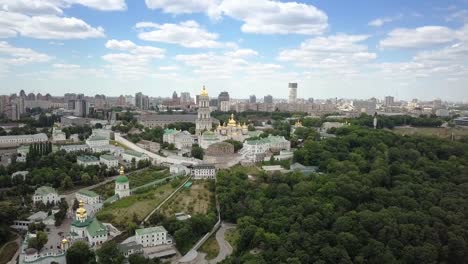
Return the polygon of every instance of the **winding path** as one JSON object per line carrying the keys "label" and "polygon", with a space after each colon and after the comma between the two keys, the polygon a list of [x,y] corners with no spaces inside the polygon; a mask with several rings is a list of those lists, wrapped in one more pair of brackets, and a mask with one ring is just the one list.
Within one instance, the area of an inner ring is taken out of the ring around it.
{"label": "winding path", "polygon": [[209,264],[213,264],[218,263],[222,261],[227,257],[232,254],[233,250],[232,246],[225,239],[225,234],[228,229],[231,229],[236,227],[236,225],[222,222],[221,226],[216,233],[216,239],[218,243],[219,247],[219,252],[217,257],[209,261]]}

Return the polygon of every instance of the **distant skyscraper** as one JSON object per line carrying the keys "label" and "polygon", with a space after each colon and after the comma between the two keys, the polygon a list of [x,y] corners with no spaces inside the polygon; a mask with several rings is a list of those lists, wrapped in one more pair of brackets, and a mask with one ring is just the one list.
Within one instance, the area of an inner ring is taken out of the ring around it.
{"label": "distant skyscraper", "polygon": [[386,96],[385,99],[385,106],[393,106],[394,104],[394,97],[392,96]]}
{"label": "distant skyscraper", "polygon": [[254,95],[250,95],[249,99],[249,103],[253,104],[256,103],[256,96]]}
{"label": "distant skyscraper", "polygon": [[182,92],[180,98],[181,103],[186,104],[190,103],[191,102],[190,93],[188,92]]}
{"label": "distant skyscraper", "polygon": [[264,96],[264,103],[268,104],[272,104],[273,102],[273,97],[270,95],[266,95],[268,96]]}
{"label": "distant skyscraper", "polygon": [[314,102],[314,98],[308,98],[308,102],[313,104]]}
{"label": "distant skyscraper", "polygon": [[441,109],[442,107],[442,100],[440,99],[435,99],[433,102],[433,109],[438,110],[436,109]]}
{"label": "distant skyscraper", "polygon": [[135,94],[135,105],[136,107],[141,109],[143,104],[143,94],[140,92],[139,92]]}
{"label": "distant skyscraper", "polygon": [[288,103],[295,103],[297,99],[297,87],[298,87],[297,83],[289,83],[288,87],[289,91],[289,94]]}

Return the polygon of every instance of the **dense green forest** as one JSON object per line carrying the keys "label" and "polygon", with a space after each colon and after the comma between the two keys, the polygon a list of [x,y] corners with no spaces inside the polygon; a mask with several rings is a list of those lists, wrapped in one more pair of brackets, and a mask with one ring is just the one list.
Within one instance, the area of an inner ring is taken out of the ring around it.
{"label": "dense green forest", "polygon": [[222,216],[225,220],[238,223],[239,238],[236,252],[224,263],[468,263],[468,144],[432,138],[398,136],[390,132],[353,127],[348,127],[336,131],[338,137],[320,141],[306,140],[304,147],[295,152],[295,160],[306,165],[318,165],[322,173],[305,176],[296,171],[285,175],[275,174],[271,176],[261,173],[254,178],[248,178],[245,167],[222,171],[218,174],[217,189]]}

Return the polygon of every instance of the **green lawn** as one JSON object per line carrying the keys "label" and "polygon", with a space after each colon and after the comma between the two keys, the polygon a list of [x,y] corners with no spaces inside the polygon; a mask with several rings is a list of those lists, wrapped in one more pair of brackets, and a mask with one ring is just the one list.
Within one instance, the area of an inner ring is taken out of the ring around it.
{"label": "green lawn", "polygon": [[210,260],[215,258],[219,253],[219,246],[217,240],[216,242],[215,234],[217,233],[215,233],[210,237],[209,237],[205,243],[201,246],[200,251],[205,253],[207,254],[206,259]]}
{"label": "green lawn", "polygon": [[[170,176],[167,169],[162,169],[158,167],[152,168],[139,172],[132,173],[128,175],[129,180],[131,189],[138,187],[156,180],[164,178]],[[109,182],[109,183],[99,186],[91,190],[101,195],[105,199],[106,199],[114,195],[115,182]]]}
{"label": "green lawn", "polygon": [[125,198],[124,198],[104,207],[97,215],[98,219],[105,222],[109,222],[121,229],[127,228],[130,222],[135,222],[139,223],[141,221],[158,205],[178,187],[174,185],[170,182],[155,187],[149,188]]}
{"label": "green lawn", "polygon": [[232,247],[234,252],[235,250],[236,252],[236,247],[237,243],[240,238],[240,236],[238,230],[235,228],[230,228],[232,229],[227,229],[225,233],[225,239]]}
{"label": "green lawn", "polygon": [[214,204],[214,193],[210,190],[209,185],[215,182],[203,181],[193,181],[193,185],[187,189],[183,188],[167,203],[161,209],[164,214],[169,217],[174,216],[175,213],[182,212],[192,215],[199,213],[200,214],[206,214]]}
{"label": "green lawn", "polygon": [[15,241],[11,241],[7,243],[0,249],[0,264],[5,264],[9,262],[14,255],[18,249],[18,246],[16,242]]}

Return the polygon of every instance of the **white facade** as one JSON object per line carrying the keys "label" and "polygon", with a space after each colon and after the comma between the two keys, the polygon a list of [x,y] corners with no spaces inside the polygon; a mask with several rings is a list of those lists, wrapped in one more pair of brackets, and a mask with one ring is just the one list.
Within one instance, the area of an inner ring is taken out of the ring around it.
{"label": "white facade", "polygon": [[177,149],[184,149],[191,148],[194,143],[194,139],[191,134],[187,131],[182,131],[174,136],[174,144]]}
{"label": "white facade", "polygon": [[97,147],[102,146],[109,145],[109,139],[107,139],[103,137],[96,136],[92,136],[86,140],[86,144],[90,147]]}
{"label": "white facade", "polygon": [[78,201],[82,201],[86,204],[92,205],[100,203],[100,196],[97,194],[91,191],[78,191],[75,195],[75,196]]}
{"label": "white facade", "polygon": [[60,202],[60,198],[57,192],[54,188],[45,186],[42,186],[36,190],[34,195],[33,198],[33,202],[36,203],[41,202],[44,204],[50,203],[52,204],[56,204]]}
{"label": "white facade", "polygon": [[176,164],[172,164],[170,167],[170,174],[172,175],[187,174],[189,170],[188,169],[187,167],[182,165]]}
{"label": "white facade", "polygon": [[54,126],[52,133],[52,141],[56,142],[61,141],[65,141],[66,139],[66,135],[62,130],[55,127]]}
{"label": "white facade", "polygon": [[267,143],[253,142],[245,141],[243,147],[239,152],[243,157],[245,159],[249,161],[254,163],[263,161],[264,158],[266,154],[269,149],[269,144]]}
{"label": "white facade", "polygon": [[135,232],[135,240],[136,242],[144,247],[155,247],[153,246],[172,244],[172,239],[168,236],[167,231],[164,227],[160,226],[155,226],[157,227],[152,227],[141,229],[137,229]]}
{"label": "white facade", "polygon": [[148,160],[149,158],[146,154],[134,151],[124,151],[122,154],[122,159],[127,162],[131,162],[134,158],[137,163],[141,160]]}
{"label": "white facade", "polygon": [[69,153],[73,152],[86,151],[89,149],[88,145],[83,144],[81,145],[64,145],[60,147],[61,150],[65,150],[65,152]]}
{"label": "white facade", "polygon": [[103,164],[104,164],[109,168],[117,167],[119,164],[118,159],[116,157],[109,155],[101,155],[100,158],[100,163]]}
{"label": "white facade", "polygon": [[193,179],[197,180],[210,179],[216,179],[216,170],[215,166],[209,165],[195,165],[191,170],[191,174],[193,178]]}
{"label": "white facade", "polygon": [[47,142],[48,138],[46,134],[44,133],[38,133],[40,134],[26,135],[22,135],[4,136],[0,136],[0,146],[2,145],[17,144],[27,144],[43,142]]}
{"label": "white facade", "polygon": [[99,159],[93,156],[78,156],[77,159],[77,164],[85,167],[90,166],[99,166]]}

